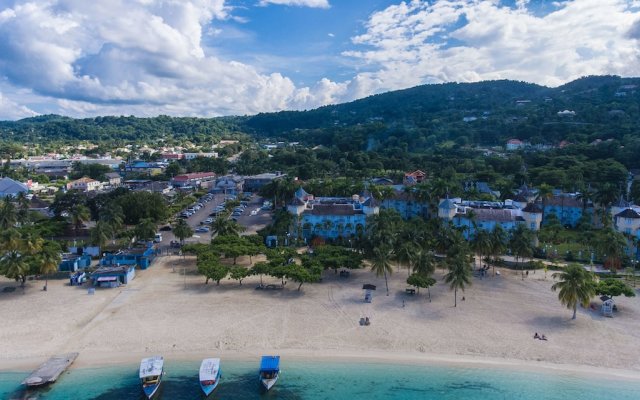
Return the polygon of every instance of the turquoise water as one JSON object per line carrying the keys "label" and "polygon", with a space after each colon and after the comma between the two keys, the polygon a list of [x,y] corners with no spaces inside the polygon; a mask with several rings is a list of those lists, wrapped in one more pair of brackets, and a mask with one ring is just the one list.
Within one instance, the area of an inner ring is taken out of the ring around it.
{"label": "turquoise water", "polygon": [[[601,400],[605,398],[619,400],[640,400],[640,381],[630,381],[581,377],[555,372],[535,373],[509,370],[417,365],[402,365],[292,362],[282,361],[282,374],[276,386],[269,393],[262,393],[257,378],[258,360],[254,363],[226,361],[222,360],[223,379],[210,399],[346,399],[350,400],[359,399],[375,400],[382,399],[472,399],[476,400],[493,399],[523,400],[558,399]],[[111,400],[132,399],[143,399],[137,377],[137,365],[117,367],[74,369],[64,374],[55,385],[27,393],[18,386],[27,373],[0,373],[0,399],[80,400],[89,399]],[[202,399],[197,379],[199,362],[172,362],[168,359],[165,363],[166,375],[159,398],[165,400]]]}

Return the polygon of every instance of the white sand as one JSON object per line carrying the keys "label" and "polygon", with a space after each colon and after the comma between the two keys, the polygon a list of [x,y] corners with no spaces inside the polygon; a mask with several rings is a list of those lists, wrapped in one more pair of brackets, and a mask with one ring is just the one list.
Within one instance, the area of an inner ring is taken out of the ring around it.
{"label": "white sand", "polygon": [[[472,286],[463,294],[459,292],[458,307],[453,308],[453,296],[437,271],[438,284],[431,291],[432,303],[428,302],[426,292],[412,297],[404,295],[406,270],[394,273],[389,282],[390,296],[385,295],[384,278],[377,278],[367,270],[354,271],[348,279],[338,277],[331,271],[325,271],[323,283],[303,286],[301,292],[292,281],[281,291],[253,290],[261,278],[249,277],[240,287],[236,281],[224,280],[219,287],[212,283],[205,285],[203,277],[188,273],[185,290],[183,268],[194,269],[194,258],[163,257],[157,260],[149,270],[141,271],[132,283],[117,289],[97,289],[95,295],[88,295],[85,288],[69,287],[67,281],[50,281],[48,292],[41,291],[42,282],[31,283],[24,293],[0,293],[0,369],[30,369],[50,355],[70,351],[80,351],[76,366],[99,365],[109,363],[134,362],[146,354],[161,354],[168,358],[193,359],[214,355],[242,359],[272,352],[299,358],[361,358],[366,360],[394,362],[465,362],[582,370],[597,371],[594,367],[622,376],[640,377],[640,301],[638,297],[616,299],[620,311],[612,318],[604,318],[596,312],[580,309],[577,320],[571,321],[571,311],[561,306],[551,288],[552,281],[539,272],[522,281],[519,274],[504,269],[500,277],[474,278]],[[378,286],[371,304],[363,303],[362,283],[372,283]],[[371,325],[363,327],[357,322],[364,316],[371,318]],[[531,338],[534,332],[546,334],[547,342]],[[16,286],[15,282],[2,280],[0,287]],[[265,283],[280,283],[277,279],[265,278]]]}

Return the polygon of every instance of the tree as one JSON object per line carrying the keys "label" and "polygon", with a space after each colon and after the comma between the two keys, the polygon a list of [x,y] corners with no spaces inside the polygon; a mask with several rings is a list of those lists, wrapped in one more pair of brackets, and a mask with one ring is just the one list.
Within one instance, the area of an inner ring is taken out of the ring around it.
{"label": "tree", "polygon": [[14,250],[7,251],[1,259],[0,257],[0,270],[7,278],[14,279],[21,282],[21,288],[25,285],[27,276],[30,270],[30,265],[27,257],[23,255],[19,250],[13,249]]}
{"label": "tree", "polygon": [[92,243],[102,248],[105,246],[108,241],[114,234],[114,229],[107,223],[103,221],[98,221],[95,227],[90,230],[90,234]]}
{"label": "tree", "polygon": [[415,242],[411,241],[402,241],[396,248],[395,253],[395,257],[399,264],[399,268],[403,264],[407,265],[408,276],[410,275],[411,263],[415,255],[418,246]]}
{"label": "tree", "polygon": [[317,282],[320,278],[320,273],[318,269],[311,270],[297,264],[292,264],[288,266],[286,272],[286,276],[295,282],[299,283],[297,290],[299,291],[304,283],[310,283]]}
{"label": "tree", "polygon": [[624,255],[624,250],[627,245],[627,240],[623,234],[614,230],[613,228],[607,228],[597,244],[598,249],[605,258],[605,266],[615,271],[620,268],[621,263],[621,259]]}
{"label": "tree", "polygon": [[559,290],[558,297],[561,303],[570,309],[574,309],[572,319],[576,319],[577,304],[579,303],[585,307],[588,306],[590,299],[596,294],[596,289],[593,274],[587,271],[579,265],[571,264],[564,269],[564,271],[555,273],[551,276],[559,281],[553,284],[551,288],[554,291]]}
{"label": "tree", "polygon": [[226,265],[221,264],[217,256],[213,254],[207,254],[202,256],[201,256],[197,262],[197,268],[199,273],[205,276],[206,279],[205,284],[209,284],[208,283],[210,279],[217,282],[215,283],[219,285],[221,280],[225,278],[229,273],[229,269]]}
{"label": "tree", "polygon": [[462,252],[447,258],[447,264],[449,272],[444,277],[445,282],[450,285],[450,289],[454,291],[454,307],[457,307],[457,290],[460,289],[464,291],[465,287],[471,284],[471,270],[469,264],[468,256]]}
{"label": "tree", "polygon": [[228,213],[222,213],[216,218],[212,224],[212,234],[217,235],[224,236],[233,235],[238,236],[245,229],[236,222],[230,219]]}
{"label": "tree", "polygon": [[183,218],[179,218],[176,223],[173,227],[173,232],[175,237],[179,239],[181,244],[184,244],[184,239],[191,237],[194,233],[191,227],[187,223]]}
{"label": "tree", "polygon": [[45,243],[43,244],[41,252],[38,253],[37,260],[40,265],[40,273],[45,275],[45,283],[44,290],[46,291],[48,287],[48,276],[49,274],[57,271],[60,263],[62,259],[60,246],[57,242],[51,241],[45,241]]}
{"label": "tree", "polygon": [[152,219],[148,218],[140,221],[140,223],[136,226],[135,230],[135,234],[138,239],[148,241],[153,240],[155,236],[156,232],[156,225]]}
{"label": "tree", "polygon": [[480,263],[482,267],[483,254],[484,255],[490,254],[492,243],[491,239],[491,235],[489,232],[482,229],[478,229],[475,233],[471,241],[471,246],[475,253],[479,255],[480,259]]}
{"label": "tree", "polygon": [[419,292],[419,288],[427,288],[428,292],[429,301],[431,302],[430,291],[431,286],[435,285],[436,281],[434,278],[418,273],[413,273],[406,280],[407,284],[414,286],[418,288],[418,294]]}
{"label": "tree", "polygon": [[[533,248],[532,244],[533,240],[533,231],[529,230],[525,225],[518,224],[511,234],[511,237],[509,241],[509,245],[513,254],[516,258],[516,265],[519,259],[532,256],[533,252]],[[524,281],[524,266],[521,265],[521,272],[522,278]]]}
{"label": "tree", "polygon": [[391,251],[389,247],[385,246],[373,248],[373,258],[371,264],[371,270],[375,272],[378,277],[383,275],[385,279],[386,290],[388,297],[389,293],[387,275],[393,272],[390,261],[391,257]]}
{"label": "tree", "polygon": [[250,270],[252,275],[260,275],[260,284],[262,287],[263,283],[263,275],[265,274],[269,274],[269,273],[271,269],[269,263],[265,262],[256,262]]}
{"label": "tree", "polygon": [[17,217],[19,224],[24,225],[27,221],[30,201],[27,197],[26,192],[20,192],[16,195],[15,200],[18,206]]}
{"label": "tree", "polygon": [[80,204],[77,204],[70,209],[70,217],[71,223],[74,227],[75,235],[77,236],[80,229],[83,226],[84,222],[89,221],[90,217],[90,212],[88,208],[84,205]]}
{"label": "tree", "polygon": [[421,275],[427,277],[431,276],[435,272],[436,262],[434,254],[432,252],[425,249],[423,249],[413,254],[412,262],[413,272]]}
{"label": "tree", "polygon": [[10,196],[5,196],[0,204],[0,227],[3,231],[14,227],[17,221],[17,211],[14,204],[11,200]]}
{"label": "tree", "polygon": [[240,285],[241,287],[242,285],[242,280],[251,274],[250,270],[242,266],[234,266],[229,269],[230,278],[234,280],[238,280]]}
{"label": "tree", "polygon": [[506,251],[507,243],[508,239],[505,231],[500,225],[496,225],[490,236],[491,245],[490,246],[490,255],[494,257],[493,268],[493,274],[495,277],[495,265],[497,257],[501,255]]}
{"label": "tree", "polygon": [[608,278],[598,282],[596,286],[596,295],[604,295],[612,298],[616,296],[624,295],[626,297],[635,297],[635,291],[629,286],[625,283],[620,280],[613,278]]}

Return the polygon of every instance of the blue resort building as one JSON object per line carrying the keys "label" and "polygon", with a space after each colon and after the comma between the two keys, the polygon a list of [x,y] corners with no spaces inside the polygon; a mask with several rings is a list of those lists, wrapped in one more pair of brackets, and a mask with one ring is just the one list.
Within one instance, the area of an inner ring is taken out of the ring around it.
{"label": "blue resort building", "polygon": [[100,266],[119,266],[126,265],[137,266],[144,270],[150,266],[155,257],[157,250],[152,246],[145,247],[137,247],[121,250],[115,253],[108,253],[103,256],[100,262]]}
{"label": "blue resort building", "polygon": [[463,229],[463,234],[466,239],[472,238],[477,230],[493,231],[498,224],[507,232],[513,230],[518,224],[524,224],[527,228],[535,231],[539,231],[542,220],[542,211],[538,206],[533,203],[528,203],[522,208],[516,203],[508,200],[504,202],[474,201],[464,201],[460,198],[448,199],[448,198],[441,201],[438,207],[438,217],[444,220],[452,223],[455,227]]}
{"label": "blue resort building", "polygon": [[628,255],[636,260],[640,260],[640,246],[635,246],[640,240],[640,206],[633,205],[629,205],[623,208],[615,206],[612,207],[612,209],[614,228],[619,232],[625,235],[627,239],[627,244],[626,253]]}
{"label": "blue resort building", "polygon": [[583,216],[588,214],[589,218],[593,218],[594,212],[594,208],[591,202],[586,203],[580,198],[579,193],[559,193],[543,201],[544,207],[544,214],[543,223],[545,223],[549,215],[554,214],[563,226],[575,228]]}
{"label": "blue resort building", "polygon": [[316,197],[299,188],[296,192],[292,203],[287,206],[288,212],[294,216],[295,231],[291,233],[293,237],[301,237],[307,240],[317,236],[325,239],[348,239],[364,232],[366,225],[366,217],[379,213],[379,207],[376,200],[370,195],[366,196],[354,195],[350,197]]}

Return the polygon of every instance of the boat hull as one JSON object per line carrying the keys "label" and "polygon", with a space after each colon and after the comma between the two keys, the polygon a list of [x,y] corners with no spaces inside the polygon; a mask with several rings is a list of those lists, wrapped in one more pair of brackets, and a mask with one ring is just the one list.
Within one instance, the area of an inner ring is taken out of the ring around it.
{"label": "boat hull", "polygon": [[201,382],[200,381],[200,386],[205,395],[208,396],[216,389],[219,383],[219,381],[216,381],[214,384],[210,385],[206,385]]}
{"label": "boat hull", "polygon": [[269,391],[276,383],[278,379],[278,376],[275,377],[271,379],[269,379],[261,378],[260,380],[265,390]]}
{"label": "boat hull", "polygon": [[155,397],[157,395],[162,382],[160,382],[154,385],[143,386],[143,391],[147,399],[151,399]]}

